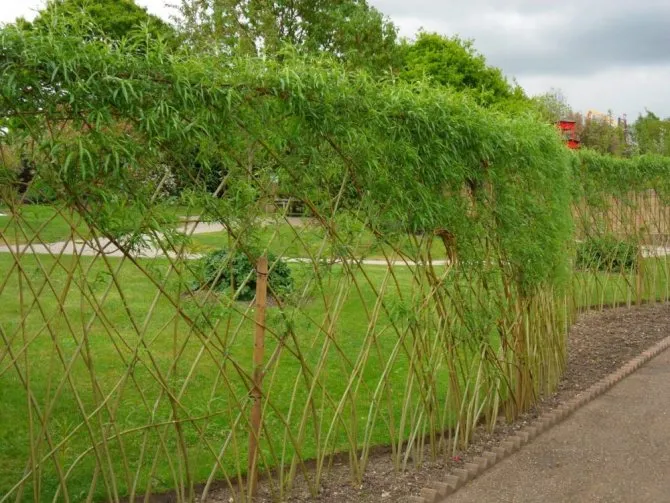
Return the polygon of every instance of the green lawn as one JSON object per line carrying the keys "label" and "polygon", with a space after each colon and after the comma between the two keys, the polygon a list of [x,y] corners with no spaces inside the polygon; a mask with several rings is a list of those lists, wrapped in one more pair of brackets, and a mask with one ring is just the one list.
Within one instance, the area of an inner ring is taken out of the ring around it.
{"label": "green lawn", "polygon": [[[253,236],[253,240],[259,248],[267,248],[277,256],[294,257],[309,257],[354,256],[358,258],[371,258],[398,257],[398,253],[389,245],[376,238],[372,232],[364,230],[354,235],[344,232],[338,235],[339,240],[326,235],[326,231],[322,226],[315,224],[307,224],[303,226],[292,226],[286,223],[263,228]],[[225,232],[194,234],[191,239],[190,248],[194,251],[206,251],[227,246],[230,238]],[[405,255],[411,257],[416,254],[417,247],[415,242],[407,236],[398,236],[395,247]],[[431,253],[434,259],[442,259],[446,257],[444,246],[438,237],[432,241]]]}
{"label": "green lawn", "polygon": [[[98,456],[106,469],[100,473],[94,494],[99,499],[112,490],[104,486],[115,477],[119,494],[127,494],[135,484],[135,492],[144,493],[150,480],[156,490],[176,487],[181,440],[189,452],[190,470],[195,481],[205,480],[214,466],[215,455],[233,430],[237,444],[230,444],[220,461],[228,475],[246,469],[246,409],[249,403],[246,378],[239,371],[251,372],[253,322],[213,302],[204,309],[209,319],[220,322],[215,331],[208,328],[193,299],[178,296],[179,280],[167,274],[167,264],[160,260],[143,263],[179,302],[179,308],[198,323],[203,333],[196,336],[175,313],[175,307],[164,298],[156,299],[157,288],[128,262],[120,266],[118,287],[105,294],[112,278],[102,260],[63,258],[59,265],[47,257],[23,257],[22,289],[9,255],[0,253],[0,277],[9,279],[0,294],[0,325],[4,339],[0,353],[0,492],[8,492],[26,470],[32,438],[37,458],[47,457],[40,467],[40,499],[49,500],[58,487],[58,470],[66,472],[70,499],[85,499]],[[265,423],[272,441],[263,441],[263,453],[273,465],[283,458],[290,461],[293,448],[290,439],[275,433],[284,431],[281,418],[288,418],[292,435],[300,435],[299,425],[305,412],[301,456],[314,457],[318,451],[347,449],[350,445],[343,423],[359,444],[366,435],[371,444],[389,444],[389,421],[394,421],[398,432],[410,426],[398,426],[401,411],[381,407],[368,432],[369,407],[387,361],[391,361],[388,389],[378,399],[399,404],[407,395],[414,407],[419,399],[405,389],[408,361],[389,325],[389,318],[382,312],[371,337],[365,337],[369,323],[363,307],[374,312],[374,288],[380,288],[386,275],[383,267],[366,270],[372,285],[367,285],[362,273],[356,274],[361,294],[346,288],[339,265],[324,276],[324,298],[315,295],[301,310],[288,310],[291,318],[283,320],[276,309],[268,309],[268,337],[266,355],[269,359],[282,339],[283,348],[277,363],[264,381],[269,400]],[[317,327],[325,323],[323,302],[338,304],[339,317],[323,332]],[[293,266],[298,288],[306,288],[309,275],[306,268]],[[314,436],[315,416],[326,433],[334,416],[344,419],[333,423],[330,438]],[[401,288],[411,292],[410,275],[400,269],[396,276]],[[194,418],[181,424],[182,439],[169,424],[176,411],[177,418]],[[433,375],[442,396],[447,386],[444,368]],[[22,497],[32,501],[35,489],[30,478]],[[106,436],[111,440],[79,458],[94,443]],[[48,439],[40,430],[40,418],[47,413]],[[32,433],[27,416],[27,400],[33,400]],[[310,407],[306,408],[309,384],[316,381]],[[101,316],[93,317],[92,301],[98,299]],[[392,305],[398,294],[390,292],[384,297]],[[64,310],[58,310],[56,296],[64,300]],[[291,324],[296,337],[288,337],[287,325]],[[240,422],[236,414],[241,406],[245,411]],[[51,284],[44,283],[45,271],[49,271]],[[32,396],[28,396],[24,381],[28,381]],[[121,262],[109,260],[113,269]],[[304,361],[304,373],[296,355]]]}
{"label": "green lawn", "polygon": [[[596,307],[594,308],[636,304],[638,297],[635,292],[638,279],[637,273],[632,271],[613,273],[577,271],[574,276],[574,305],[579,308]],[[642,289],[638,300],[647,301],[666,301],[670,299],[670,257],[659,257],[643,259],[643,271],[640,281]]]}
{"label": "green lawn", "polygon": [[[0,206],[0,245],[31,242],[36,243],[49,243],[68,240],[87,238],[90,234],[90,230],[81,217],[71,209],[57,207],[51,205],[25,204],[20,207],[18,213],[13,214],[9,208]],[[194,217],[196,209],[167,203],[162,206],[156,205],[153,209],[155,213],[165,219],[175,221],[165,225],[172,225],[177,222],[180,217]],[[133,230],[133,226],[139,225],[143,214],[138,212],[133,214],[127,213],[123,214],[124,224],[127,228],[127,232]]]}
{"label": "green lawn", "polygon": [[10,209],[0,207],[0,222],[0,245],[31,242],[37,243],[46,243],[67,240],[72,237],[72,227],[76,230],[75,237],[85,237],[88,233],[87,228],[80,217],[67,210],[59,210],[51,205],[22,205],[19,214],[11,215]]}
{"label": "green lawn", "polygon": [[[0,414],[0,494],[8,493],[30,467],[32,448],[38,478],[28,477],[18,500],[51,500],[64,476],[71,501],[86,500],[93,477],[97,480],[91,495],[99,501],[116,492],[120,495],[173,488],[184,483],[181,449],[188,451],[189,472],[196,483],[207,479],[220,456],[216,479],[246,470],[248,391],[253,345],[253,310],[245,317],[241,303],[230,307],[181,294],[191,279],[186,271],[181,282],[163,260],[140,261],[146,275],[128,261],[65,257],[58,264],[50,257],[23,256],[21,280],[9,254],[0,254]],[[268,309],[266,361],[276,357],[265,379],[266,405],[262,453],[268,464],[289,466],[296,442],[304,459],[353,446],[389,444],[392,438],[406,439],[420,421],[434,420],[446,427],[452,422],[452,411],[436,410],[432,419],[418,415],[428,375],[435,403],[444,403],[449,385],[443,339],[435,335],[431,312],[410,321],[418,327],[429,327],[423,336],[400,338],[391,326],[411,323],[403,314],[416,311],[411,299],[417,287],[407,269],[397,266],[393,280],[384,267],[371,266],[348,277],[339,265],[320,269],[321,288],[309,287],[316,277],[308,266],[292,264],[297,292],[306,292],[299,307],[286,307],[284,318],[275,307]],[[582,293],[578,305],[624,302],[632,298],[626,286],[634,276],[577,273],[574,281]],[[667,299],[667,264],[664,258],[645,261],[645,298]],[[421,372],[412,373],[408,354],[423,354]],[[376,293],[387,285],[384,300],[390,311],[375,310]],[[488,323],[477,319],[478,307],[473,301],[465,317],[477,326]],[[178,306],[171,304],[146,274],[158,281]],[[199,333],[192,331],[177,310],[194,321]],[[464,339],[473,335],[462,327],[451,326]],[[110,273],[118,268],[116,284]]]}
{"label": "green lawn", "polygon": [[[245,230],[243,234],[246,241],[250,240],[258,248],[267,248],[277,256],[292,257],[310,257],[355,256],[361,258],[369,258],[398,257],[398,253],[389,245],[379,240],[368,230],[354,233],[341,232],[338,239],[326,236],[326,231],[322,226],[314,224],[293,227],[285,223],[262,228],[250,237]],[[73,237],[73,227],[75,239],[86,238],[90,232],[80,217],[69,210],[59,210],[53,206],[41,205],[25,205],[21,207],[20,214],[12,216],[7,208],[0,208],[0,239],[0,245],[31,242],[36,243],[47,243],[68,240]],[[230,237],[224,232],[194,234],[189,241],[189,249],[194,252],[203,252],[227,246]],[[416,244],[407,236],[397,238],[397,249],[407,256],[414,256],[416,252]],[[433,258],[439,259],[446,258],[444,247],[440,239],[433,239],[431,251]],[[182,206],[167,206],[166,211],[176,216],[195,215],[194,209]]]}

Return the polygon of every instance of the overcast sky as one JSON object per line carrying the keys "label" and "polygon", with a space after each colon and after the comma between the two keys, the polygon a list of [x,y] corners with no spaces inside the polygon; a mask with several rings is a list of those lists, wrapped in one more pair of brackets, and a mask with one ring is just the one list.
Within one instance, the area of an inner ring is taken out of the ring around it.
{"label": "overcast sky", "polygon": [[[403,36],[411,37],[419,28],[474,39],[477,49],[485,55],[490,63],[501,68],[510,78],[514,77],[531,95],[545,92],[552,88],[561,89],[574,109],[584,111],[593,109],[605,112],[611,108],[617,116],[626,113],[632,119],[647,108],[662,116],[670,116],[670,0],[367,0],[394,20]],[[44,0],[0,0],[0,22],[10,22],[20,15],[30,18]],[[163,6],[166,0],[136,0],[151,12],[166,18],[171,11]]]}

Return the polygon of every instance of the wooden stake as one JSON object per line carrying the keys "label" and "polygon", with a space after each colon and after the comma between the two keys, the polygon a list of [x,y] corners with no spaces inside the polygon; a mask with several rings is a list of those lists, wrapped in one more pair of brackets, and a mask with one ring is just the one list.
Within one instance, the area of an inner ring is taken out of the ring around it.
{"label": "wooden stake", "polygon": [[637,263],[636,274],[636,305],[640,306],[642,302],[643,278],[643,259],[642,248],[644,240],[642,238],[641,232],[642,222],[643,224],[641,198],[639,193],[635,193],[635,225],[634,234],[636,238],[637,246],[637,254],[636,259]]}
{"label": "wooden stake", "polygon": [[253,360],[253,383],[251,394],[253,401],[250,420],[251,426],[249,441],[248,486],[248,496],[250,501],[256,495],[258,476],[258,445],[261,428],[262,412],[262,382],[263,376],[265,325],[265,315],[267,296],[268,257],[263,256],[258,259],[257,266],[256,301],[256,313]]}
{"label": "wooden stake", "polygon": [[637,260],[636,277],[636,305],[640,306],[642,304],[643,276],[643,270],[644,262],[643,264],[642,244],[642,240],[639,240],[638,249],[636,260]]}

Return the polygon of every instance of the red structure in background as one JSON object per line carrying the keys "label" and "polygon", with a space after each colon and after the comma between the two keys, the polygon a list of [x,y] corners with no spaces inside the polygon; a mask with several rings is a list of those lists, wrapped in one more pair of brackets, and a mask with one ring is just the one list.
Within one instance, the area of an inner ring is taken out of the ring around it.
{"label": "red structure in background", "polygon": [[580,149],[580,141],[576,133],[576,121],[572,120],[560,120],[557,125],[561,132],[563,138],[567,146],[571,149]]}

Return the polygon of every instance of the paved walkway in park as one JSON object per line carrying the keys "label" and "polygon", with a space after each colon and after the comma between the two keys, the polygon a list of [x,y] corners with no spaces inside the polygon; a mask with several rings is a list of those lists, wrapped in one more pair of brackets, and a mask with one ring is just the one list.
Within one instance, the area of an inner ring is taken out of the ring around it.
{"label": "paved walkway in park", "polygon": [[[100,238],[96,241],[61,241],[50,243],[33,242],[33,243],[8,246],[0,244],[0,253],[51,255],[55,256],[64,255],[96,256],[104,254],[109,257],[124,257],[124,252],[106,238]],[[178,230],[188,235],[204,234],[225,231],[225,226],[219,223],[210,223],[198,221],[194,216],[193,220],[184,221]],[[177,255],[171,252],[166,253],[162,250],[151,246],[146,246],[133,254],[139,258],[163,258],[167,256],[173,258]],[[665,247],[645,246],[642,251],[644,257],[670,255],[670,248]],[[295,227],[300,227],[306,225],[313,220],[295,217],[287,217],[284,221]],[[381,259],[364,259],[359,262],[364,265],[381,266],[388,266],[388,261]],[[397,259],[391,262],[393,266],[417,266],[416,262]],[[311,263],[312,259],[296,257],[286,259],[287,262],[300,263]],[[187,259],[198,259],[202,255],[195,253],[186,253],[181,256]],[[448,260],[433,260],[432,265],[437,266],[447,265]],[[265,224],[270,225],[275,221],[268,220]],[[338,259],[335,263],[341,263]]]}
{"label": "paved walkway in park", "polygon": [[451,503],[584,503],[659,503],[670,502],[670,350],[667,350],[601,396],[580,409],[563,422],[544,433],[511,456],[486,472],[446,500]]}
{"label": "paved walkway in park", "polygon": [[[36,243],[14,245],[10,246],[0,245],[0,253],[51,255],[55,256],[64,255],[96,256],[103,255],[110,257],[124,257],[124,252],[108,239],[100,238],[96,241],[61,241],[50,243]],[[221,223],[185,222],[179,230],[189,235],[202,234],[224,231],[225,227]],[[147,246],[133,254],[139,258],[164,258],[167,254],[162,250],[151,246]],[[388,266],[388,261],[381,259],[365,259],[360,261],[363,265],[382,266]],[[284,259],[290,263],[311,263],[313,259],[296,257]],[[305,225],[304,219],[288,217],[287,222],[295,227]],[[400,260],[391,261],[393,266],[415,266],[417,262]],[[202,255],[195,253],[186,253],[181,256],[187,259],[199,259]],[[446,260],[434,260],[432,264],[438,266],[447,264]],[[177,255],[169,251],[166,256],[173,258]],[[341,260],[337,260],[333,263],[341,263]]]}
{"label": "paved walkway in park", "polygon": [[[23,244],[8,246],[0,245],[0,253],[36,254],[41,255],[70,255],[93,256],[103,255],[113,257],[121,257],[125,254],[108,239],[100,238],[95,241],[91,240],[87,241],[80,240],[74,241],[61,241],[50,243],[37,242],[29,244]],[[178,230],[190,235],[210,233],[223,231],[225,227],[218,223],[192,222],[184,222]],[[166,256],[162,250],[147,246],[134,255],[138,257],[149,258],[157,258]],[[199,258],[198,254],[186,254],[185,258]]]}

